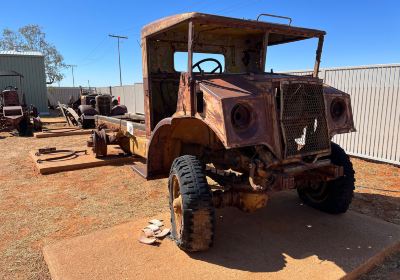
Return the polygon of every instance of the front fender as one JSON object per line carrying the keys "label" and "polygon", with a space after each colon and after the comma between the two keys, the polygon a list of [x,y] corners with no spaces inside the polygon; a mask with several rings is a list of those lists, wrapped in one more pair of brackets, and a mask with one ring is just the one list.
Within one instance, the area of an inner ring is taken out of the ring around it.
{"label": "front fender", "polygon": [[[324,91],[325,108],[326,112],[327,120],[329,135],[332,139],[333,135],[351,132],[355,132],[356,130],[354,126],[353,116],[351,104],[351,99],[349,94],[327,85],[324,85],[323,89]],[[333,118],[331,112],[332,103],[338,100],[344,102],[345,106],[345,110],[342,117],[337,119]]]}
{"label": "front fender", "polygon": [[225,148],[215,133],[206,123],[199,119],[190,117],[175,117],[173,118],[166,118],[160,121],[155,128],[152,133],[148,143],[147,158],[147,178],[151,179],[163,177],[167,177],[172,163],[175,158],[181,155],[190,153],[191,154],[196,152],[194,151],[189,151],[184,148],[191,145],[197,147],[207,147],[211,149],[220,148]]}

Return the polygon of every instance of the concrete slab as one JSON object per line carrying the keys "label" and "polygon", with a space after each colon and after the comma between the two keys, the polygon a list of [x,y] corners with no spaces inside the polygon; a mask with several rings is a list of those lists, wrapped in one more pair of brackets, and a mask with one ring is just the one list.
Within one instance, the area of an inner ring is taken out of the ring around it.
{"label": "concrete slab", "polygon": [[[301,204],[294,192],[286,192],[275,195],[267,207],[253,214],[247,214],[232,208],[217,211],[217,228],[214,247],[206,252],[188,254],[178,249],[172,240],[164,239],[159,246],[142,245],[137,240],[140,230],[149,219],[141,219],[87,235],[63,241],[45,247],[43,251],[53,280],[69,279],[236,279],[336,279],[343,278],[352,279],[371,268],[374,264],[380,262],[386,255],[399,249],[400,233],[399,226],[352,212],[337,216],[322,213]],[[157,218],[168,220],[170,216],[166,213]]]}
{"label": "concrete slab", "polygon": [[36,156],[36,150],[29,153],[34,163],[37,170],[42,174],[48,174],[66,171],[76,170],[81,169],[107,165],[117,165],[129,163],[133,163],[133,157],[125,155],[119,146],[110,145],[108,148],[108,156],[100,158],[96,158],[92,151],[92,149],[87,147],[78,147],[72,148],[69,150],[78,151],[86,150],[88,154],[82,153],[78,153],[76,157],[67,158],[55,161],[47,161],[37,162],[40,160],[57,156],[53,154],[48,155],[44,155]]}
{"label": "concrete slab", "polygon": [[87,135],[92,133],[92,129],[81,129],[74,127],[64,127],[66,128],[61,128],[47,129],[41,132],[35,132],[34,135],[35,138],[41,138],[60,137],[78,135]]}

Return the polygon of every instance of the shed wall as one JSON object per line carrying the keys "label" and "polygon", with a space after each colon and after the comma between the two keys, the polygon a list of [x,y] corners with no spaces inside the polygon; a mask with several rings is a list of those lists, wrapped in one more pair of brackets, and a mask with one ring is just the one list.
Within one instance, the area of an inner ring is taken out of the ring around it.
{"label": "shed wall", "polygon": [[44,61],[44,56],[24,55],[0,54],[0,70],[12,70],[22,74],[24,77],[22,80],[22,85],[19,84],[19,77],[0,77],[0,89],[3,89],[7,86],[11,85],[20,88],[25,95],[26,103],[35,105],[41,113],[48,113],[46,86],[46,79]]}

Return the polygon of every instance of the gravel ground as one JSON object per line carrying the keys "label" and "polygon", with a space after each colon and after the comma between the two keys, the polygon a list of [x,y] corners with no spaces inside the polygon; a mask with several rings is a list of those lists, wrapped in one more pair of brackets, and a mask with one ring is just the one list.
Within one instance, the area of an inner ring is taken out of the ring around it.
{"label": "gravel ground", "polygon": [[[50,279],[48,271],[41,252],[43,246],[63,239],[77,236],[132,220],[132,218],[153,216],[158,213],[168,211],[166,180],[146,181],[132,171],[129,166],[108,166],[42,176],[36,173],[28,153],[40,147],[53,146],[60,148],[83,147],[88,135],[39,139],[10,136],[7,132],[0,132],[0,152],[2,159],[0,166],[0,279]],[[372,163],[357,159],[352,159],[357,173],[357,189],[351,209],[358,212],[394,223],[400,224],[400,168],[389,165]],[[384,263],[366,275],[361,279],[399,279],[400,261],[400,254],[394,254]]]}

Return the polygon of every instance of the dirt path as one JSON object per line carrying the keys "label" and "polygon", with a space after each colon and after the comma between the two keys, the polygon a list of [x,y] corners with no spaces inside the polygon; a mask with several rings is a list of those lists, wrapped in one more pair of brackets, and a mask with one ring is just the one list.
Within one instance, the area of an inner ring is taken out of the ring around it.
{"label": "dirt path", "polygon": [[[40,250],[45,245],[67,238],[81,235],[129,221],[133,218],[153,216],[158,213],[167,211],[167,195],[166,180],[146,181],[137,175],[127,166],[109,166],[42,176],[37,174],[27,152],[40,147],[53,146],[60,148],[76,147],[85,143],[87,136],[78,136],[38,139],[32,138],[10,137],[8,133],[0,133],[0,154],[2,155],[0,163],[0,279],[49,279],[49,275]],[[356,211],[395,223],[400,224],[400,193],[358,188],[351,208]],[[353,161],[357,174],[357,185],[370,188],[377,188],[398,191],[400,184],[400,169],[389,165],[376,164],[354,159]],[[375,279],[372,273],[369,279]]]}
{"label": "dirt path", "polygon": [[37,174],[33,167],[28,152],[39,147],[54,146],[58,148],[65,148],[78,146],[86,142],[87,136],[77,136],[41,139],[12,137],[7,137],[7,133],[2,133],[6,138],[0,140],[0,153],[2,157],[0,166],[0,279],[49,279],[47,268],[42,258],[41,248],[45,245],[65,238],[82,235],[98,229],[106,228],[130,220],[134,217],[150,216],[167,209],[167,194],[164,181],[155,181],[147,182],[137,175],[127,166],[109,166],[86,170],[74,171],[43,176]]}

